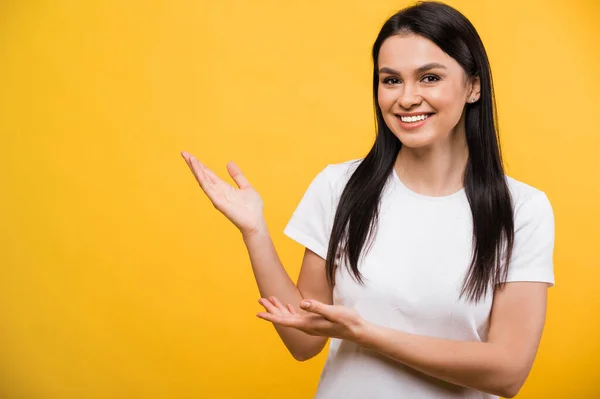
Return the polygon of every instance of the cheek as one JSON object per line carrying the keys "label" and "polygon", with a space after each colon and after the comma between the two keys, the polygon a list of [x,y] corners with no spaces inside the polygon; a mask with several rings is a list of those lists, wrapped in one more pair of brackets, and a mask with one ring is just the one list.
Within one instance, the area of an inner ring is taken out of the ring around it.
{"label": "cheek", "polygon": [[462,94],[455,89],[447,88],[439,88],[428,93],[427,100],[430,105],[436,109],[438,113],[447,118],[458,121],[465,105],[462,100]]}
{"label": "cheek", "polygon": [[430,104],[435,107],[440,109],[438,111],[443,111],[451,108],[457,97],[455,92],[452,88],[445,86],[440,86],[432,89],[428,91],[427,99]]}
{"label": "cheek", "polygon": [[380,88],[379,87],[378,94],[378,103],[383,112],[390,109],[390,107],[394,104],[395,100],[395,95],[393,91],[391,90],[387,90]]}

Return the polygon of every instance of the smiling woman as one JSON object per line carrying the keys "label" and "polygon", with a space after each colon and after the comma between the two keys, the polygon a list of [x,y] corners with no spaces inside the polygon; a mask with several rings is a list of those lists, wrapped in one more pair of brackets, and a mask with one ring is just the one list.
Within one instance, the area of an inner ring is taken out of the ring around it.
{"label": "smiling woman", "polygon": [[[437,135],[450,133],[455,127],[464,130],[464,120],[460,120],[464,113],[465,102],[475,103],[479,95],[479,78],[475,76],[467,80],[466,75],[460,64],[429,39],[419,35],[408,34],[393,36],[384,41],[379,51],[379,79],[378,102],[382,110],[384,119],[386,123],[402,143],[412,148],[425,146],[439,139]],[[405,136],[402,132],[426,125],[428,133]],[[466,138],[463,133],[455,138]],[[403,57],[402,54],[411,54],[411,57]],[[438,62],[429,62],[432,60],[441,60]],[[421,142],[410,141],[412,138]]]}
{"label": "smiling woman", "polygon": [[373,90],[378,136],[366,157],[328,166],[313,180],[284,231],[306,249],[298,284],[294,284],[281,265],[262,214],[263,201],[236,165],[230,162],[227,169],[239,188],[230,187],[190,154],[183,152],[184,158],[212,203],[240,229],[247,247],[265,310],[257,316],[273,323],[294,358],[302,361],[318,355],[331,337],[330,353],[318,387],[317,398],[474,398],[515,397],[531,370],[545,321],[547,287],[553,285],[554,216],[546,193],[505,175],[498,141],[492,79],[486,51],[473,25],[458,11],[439,2],[423,2],[398,12],[384,24],[373,46]]}

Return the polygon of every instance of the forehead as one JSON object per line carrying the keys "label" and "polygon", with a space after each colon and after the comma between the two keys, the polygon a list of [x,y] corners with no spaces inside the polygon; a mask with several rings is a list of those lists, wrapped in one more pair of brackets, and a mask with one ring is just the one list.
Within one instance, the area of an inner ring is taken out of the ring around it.
{"label": "forehead", "polygon": [[428,63],[437,62],[443,64],[449,69],[454,69],[458,64],[453,58],[448,55],[439,47],[429,39],[413,34],[408,35],[398,35],[392,36],[386,39],[381,46],[378,58],[378,67],[386,66],[403,71],[410,71]]}

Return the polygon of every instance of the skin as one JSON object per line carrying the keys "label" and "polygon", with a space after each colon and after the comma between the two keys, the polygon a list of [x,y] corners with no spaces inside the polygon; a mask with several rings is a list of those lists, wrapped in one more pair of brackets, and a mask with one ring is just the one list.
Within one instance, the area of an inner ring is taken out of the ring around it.
{"label": "skin", "polygon": [[[461,66],[432,42],[420,36],[414,35],[391,36],[382,44],[378,58],[379,76],[378,102],[387,125],[393,133],[403,144],[395,165],[397,174],[410,189],[425,195],[438,196],[451,194],[462,188],[462,175],[467,162],[468,154],[465,131],[465,105],[472,99],[478,100],[480,95],[480,83],[478,77],[467,77]],[[423,113],[435,113],[427,121],[425,125],[415,130],[403,129],[398,120],[397,114],[414,112]],[[422,71],[417,68],[435,63],[441,66]]]}
{"label": "skin", "polygon": [[[203,190],[218,211],[224,214],[240,231],[247,248],[261,297],[258,302],[265,308],[256,316],[273,324],[291,354],[298,360],[307,360],[321,352],[329,337],[345,339],[372,349],[392,359],[436,378],[458,385],[506,397],[514,397],[523,385],[533,364],[541,338],[546,314],[547,284],[532,282],[510,282],[494,293],[488,342],[473,342],[449,340],[416,335],[375,325],[366,321],[353,309],[332,304],[332,287],[328,285],[325,274],[325,260],[306,248],[298,281],[295,285],[282,265],[274,247],[263,214],[263,201],[234,162],[227,163],[227,169],[238,188],[225,182],[188,152],[182,152],[183,157]],[[474,97],[478,101],[480,93],[479,78],[466,76],[460,65],[429,40],[415,35],[389,37],[382,45],[378,61],[379,68],[388,68],[380,72],[378,102],[387,125],[403,144],[395,164],[396,171],[408,188],[425,195],[435,196],[452,194],[463,187],[462,178],[468,155],[465,137],[464,116],[465,105]],[[396,113],[421,111],[436,113],[422,128],[407,131],[398,123]],[[439,63],[445,67],[418,72],[418,68],[431,63]]]}

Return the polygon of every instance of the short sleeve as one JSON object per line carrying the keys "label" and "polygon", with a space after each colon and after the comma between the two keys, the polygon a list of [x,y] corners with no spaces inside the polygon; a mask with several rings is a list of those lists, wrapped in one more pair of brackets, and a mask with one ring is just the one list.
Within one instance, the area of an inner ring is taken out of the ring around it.
{"label": "short sleeve", "polygon": [[296,241],[325,259],[327,254],[333,216],[333,192],[332,183],[329,176],[329,170],[331,166],[327,166],[312,181],[297,207],[288,223],[284,229],[284,234]]}
{"label": "short sleeve", "polygon": [[555,235],[554,214],[549,200],[544,192],[539,191],[524,201],[522,205],[517,209],[515,217],[515,233],[513,250],[508,270],[507,282],[524,281],[546,282],[554,287],[553,255]]}

